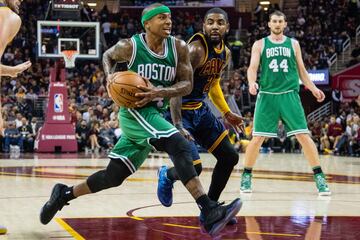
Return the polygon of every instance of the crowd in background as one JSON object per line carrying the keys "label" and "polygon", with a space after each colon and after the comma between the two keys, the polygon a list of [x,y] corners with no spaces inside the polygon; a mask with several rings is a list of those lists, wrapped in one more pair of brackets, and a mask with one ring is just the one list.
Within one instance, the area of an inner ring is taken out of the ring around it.
{"label": "crowd in background", "polygon": [[[1,100],[3,104],[3,114],[7,124],[2,141],[2,151],[9,152],[11,145],[18,145],[21,151],[29,152],[33,151],[34,139],[43,122],[44,110],[41,105],[47,97],[49,80],[49,70],[53,64],[53,60],[36,58],[36,19],[44,19],[47,7],[46,1],[39,0],[30,2],[24,1],[22,9],[32,9],[32,11],[21,11],[21,16],[24,23],[19,33],[3,55],[2,63],[8,65],[15,65],[30,59],[33,64],[31,68],[16,78],[11,79],[3,77],[1,83]],[[78,141],[79,151],[83,150],[88,152],[107,151],[112,148],[121,135],[117,116],[118,108],[108,96],[105,86],[106,79],[100,61],[77,61],[77,68],[68,71],[67,80],[69,92],[69,110],[71,114],[71,120],[76,129],[76,137]],[[303,57],[308,69],[327,68],[329,57],[335,52],[340,52],[343,41],[349,36],[353,36],[355,27],[359,24],[359,9],[351,4],[339,4],[339,1],[323,1],[305,0],[300,2],[296,18],[288,18],[288,29],[286,34],[299,40],[303,48]],[[267,12],[261,10],[254,13],[256,18],[250,27],[244,40],[240,41],[233,35],[228,36],[229,46],[233,55],[232,70],[222,82],[222,87],[225,95],[233,95],[240,108],[244,105],[243,93],[247,93],[247,83],[246,74],[250,59],[251,47],[254,41],[269,34],[267,28]],[[309,128],[315,141],[322,152],[327,153],[356,155],[358,151],[358,121],[359,107],[352,105],[343,105],[340,111],[335,113],[335,123],[340,121],[341,129],[336,137],[332,135],[330,116],[325,117],[322,122],[309,123]],[[87,6],[82,11],[81,17],[85,21],[99,21],[104,38],[102,44],[104,50],[110,47],[120,39],[129,37],[134,34],[143,31],[138,16],[132,16],[124,10],[112,15],[106,6],[98,13]],[[173,11],[173,29],[172,34],[185,40],[202,29],[202,16],[184,11]],[[300,147],[295,138],[287,138],[283,124],[279,121],[279,138],[267,141],[263,147],[263,151],[297,152],[301,151]],[[251,139],[252,119],[252,108],[246,114],[246,130],[244,134],[234,137],[234,141],[240,151],[244,150],[247,141]],[[353,51],[352,56],[355,62],[359,60],[360,50],[358,45]],[[280,8],[275,5],[270,7],[269,11]]]}

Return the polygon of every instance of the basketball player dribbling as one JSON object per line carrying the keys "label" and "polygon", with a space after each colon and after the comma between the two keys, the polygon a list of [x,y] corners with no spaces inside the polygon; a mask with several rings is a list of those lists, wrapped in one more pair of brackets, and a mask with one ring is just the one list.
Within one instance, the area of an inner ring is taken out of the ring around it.
{"label": "basketball player dribbling", "polygon": [[[0,0],[0,59],[1,59],[6,47],[13,39],[18,32],[20,28],[21,24],[21,20],[19,16],[19,9],[21,2],[20,0]],[[16,77],[20,73],[27,69],[31,66],[31,62],[27,61],[27,62],[20,64],[16,66],[7,66],[0,63],[0,77],[3,76]],[[4,128],[4,124],[2,114],[1,101],[0,104],[0,134],[3,134]],[[5,227],[0,226],[0,234],[5,234],[7,231]]]}
{"label": "basketball player dribbling", "polygon": [[135,104],[139,107],[133,109],[121,108],[119,112],[119,118],[123,135],[109,154],[110,162],[106,169],[99,171],[88,177],[86,181],[72,187],[61,184],[56,184],[53,189],[49,200],[41,209],[40,220],[43,224],[47,224],[53,218],[57,211],[61,210],[71,200],[83,195],[97,192],[102,190],[121,185],[123,181],[139,168],[153,148],[167,152],[171,156],[180,179],[196,201],[204,217],[204,228],[211,235],[217,235],[234,216],[239,212],[241,205],[240,199],[236,199],[230,204],[225,206],[210,199],[203,189],[193,165],[189,143],[178,131],[175,127],[163,118],[161,114],[166,108],[171,97],[182,96],[190,93],[192,89],[192,69],[189,56],[189,51],[185,42],[170,36],[172,23],[170,9],[163,4],[152,4],[143,10],[141,21],[146,32],[145,34],[136,34],[130,39],[122,39],[114,46],[104,53],[103,60],[104,69],[109,81],[112,77],[110,71],[116,62],[128,62],[128,68],[147,79],[147,87],[137,86],[145,92],[136,95],[143,98]]}

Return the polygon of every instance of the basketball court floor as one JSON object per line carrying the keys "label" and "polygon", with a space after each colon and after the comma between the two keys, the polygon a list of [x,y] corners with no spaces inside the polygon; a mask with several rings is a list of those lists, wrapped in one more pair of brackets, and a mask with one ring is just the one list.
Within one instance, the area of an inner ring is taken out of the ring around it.
{"label": "basketball court floor", "polygon": [[[76,199],[67,206],[46,226],[39,224],[39,210],[48,198],[54,184],[60,182],[70,185],[78,183],[94,172],[105,167],[108,161],[106,156],[75,154],[71,155],[36,154],[18,156],[1,155],[0,163],[0,224],[8,227],[7,235],[0,235],[0,239],[109,239],[134,240],[147,239],[151,240],[166,239],[211,239],[208,235],[203,233],[199,225],[198,218],[199,210],[189,194],[179,181],[174,187],[174,203],[172,207],[166,208],[159,203],[156,195],[157,181],[156,174],[158,167],[164,164],[171,164],[167,156],[162,154],[152,154],[139,171],[128,179],[122,186]],[[310,168],[302,154],[260,154],[254,173],[253,194],[240,194],[239,187],[243,158],[240,154],[240,161],[232,175],[220,199],[228,203],[238,196],[244,201],[243,206],[237,217],[239,224],[226,227],[218,239],[360,239],[360,158],[321,156],[321,162],[326,173],[333,195],[329,197],[318,197]],[[215,160],[210,154],[202,154],[204,168],[201,179],[207,190]]]}

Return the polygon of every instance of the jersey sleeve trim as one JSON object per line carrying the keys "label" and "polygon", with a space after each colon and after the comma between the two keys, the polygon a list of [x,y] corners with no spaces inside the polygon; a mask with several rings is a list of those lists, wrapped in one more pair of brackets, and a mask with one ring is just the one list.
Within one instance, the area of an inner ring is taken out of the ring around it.
{"label": "jersey sleeve trim", "polygon": [[197,40],[201,40],[200,41],[205,48],[205,56],[203,62],[202,61],[201,65],[204,65],[206,62],[208,58],[208,55],[209,51],[207,43],[205,37],[202,33],[198,33],[194,34],[188,41],[188,44]]}
{"label": "jersey sleeve trim", "polygon": [[134,62],[136,57],[137,47],[136,41],[135,40],[133,36],[130,40],[131,40],[133,47],[132,51],[132,55],[129,62],[128,66],[129,70],[132,66]]}

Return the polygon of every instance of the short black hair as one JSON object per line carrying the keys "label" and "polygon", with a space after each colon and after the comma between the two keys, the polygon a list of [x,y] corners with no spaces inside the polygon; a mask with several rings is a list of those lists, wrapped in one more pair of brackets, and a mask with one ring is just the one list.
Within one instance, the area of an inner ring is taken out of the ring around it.
{"label": "short black hair", "polygon": [[283,16],[285,21],[286,21],[286,15],[282,12],[278,10],[275,11],[271,13],[270,13],[269,17],[269,21],[270,21],[272,16],[274,15],[279,16]]}
{"label": "short black hair", "polygon": [[144,8],[142,12],[142,16],[143,16],[149,11],[157,7],[162,6],[164,5],[160,3],[154,3],[150,5],[149,5]]}
{"label": "short black hair", "polygon": [[209,9],[206,13],[204,17],[204,21],[205,21],[208,15],[211,14],[215,13],[216,14],[222,14],[224,17],[227,23],[229,22],[228,19],[228,15],[223,9],[219,8],[213,8]]}

